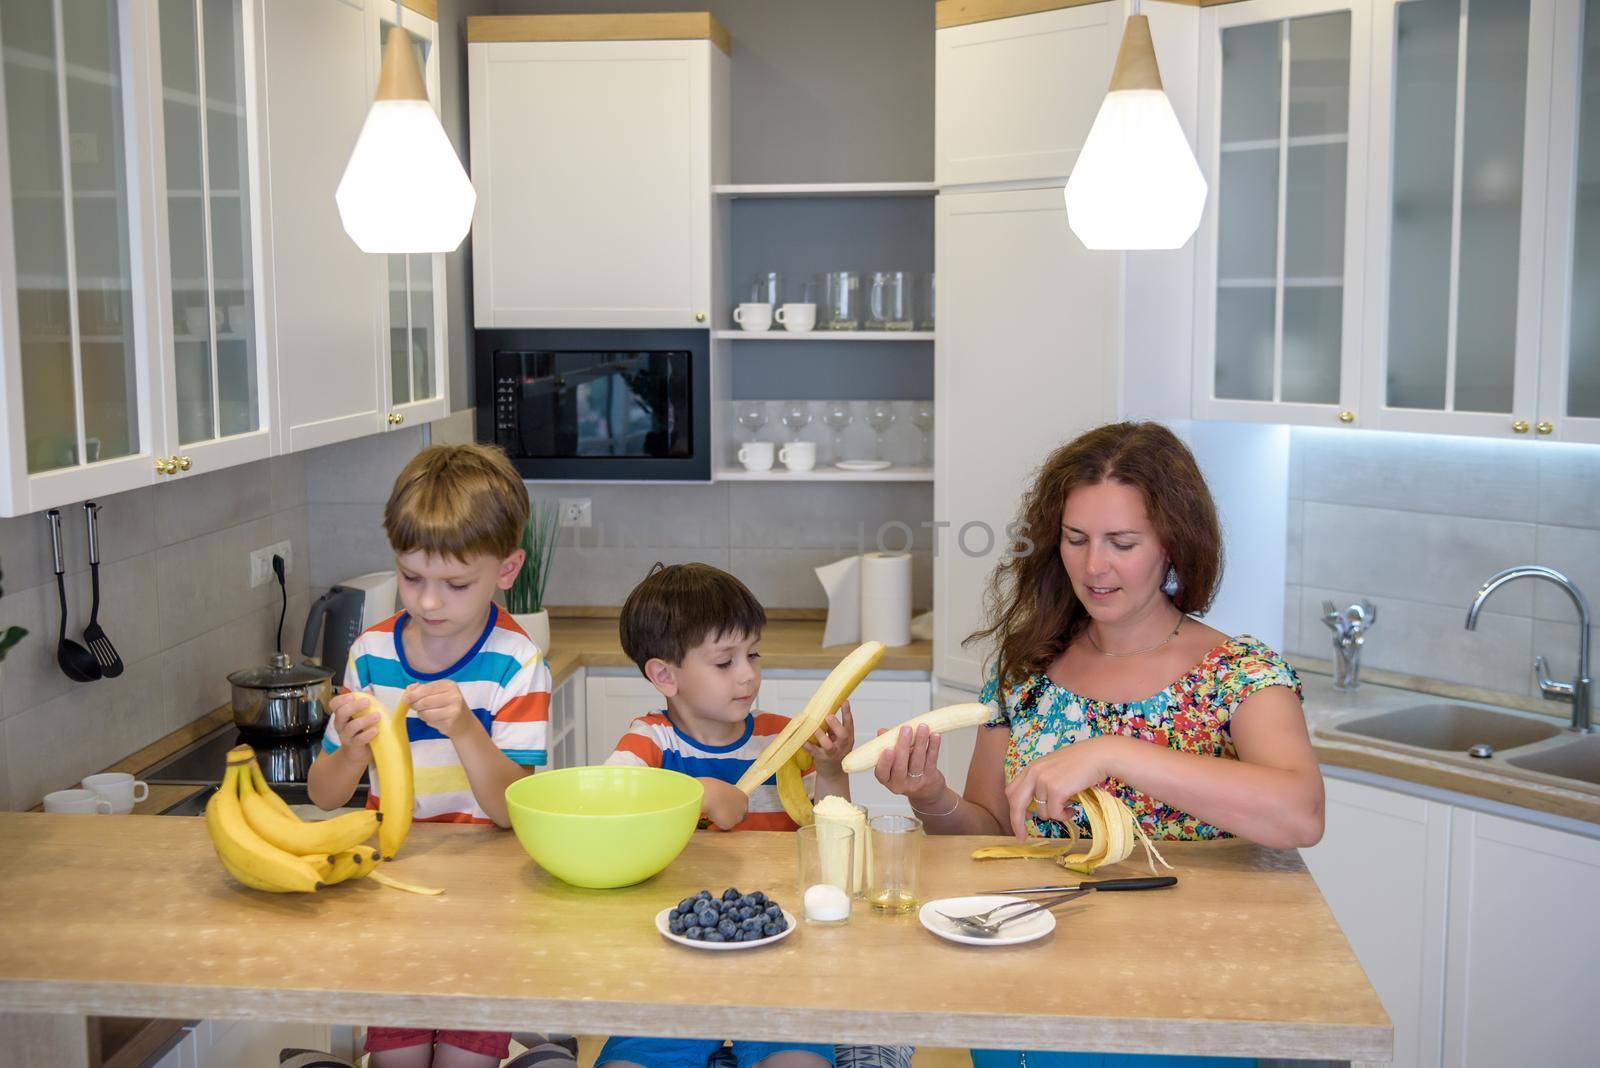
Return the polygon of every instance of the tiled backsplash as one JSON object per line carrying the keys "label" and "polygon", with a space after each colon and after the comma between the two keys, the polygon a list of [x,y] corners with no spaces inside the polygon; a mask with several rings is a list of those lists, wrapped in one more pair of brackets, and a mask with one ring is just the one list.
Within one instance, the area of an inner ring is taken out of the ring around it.
{"label": "tiled backsplash", "polygon": [[[1332,657],[1331,632],[1318,621],[1324,598],[1342,607],[1363,596],[1375,602],[1379,615],[1363,649],[1364,666],[1458,682],[1524,696],[1537,696],[1531,660],[1544,654],[1557,678],[1570,679],[1576,666],[1577,617],[1566,594],[1547,582],[1520,581],[1497,591],[1488,602],[1473,633],[1464,629],[1465,611],[1482,580],[1506,567],[1530,562],[1550,566],[1572,578],[1593,604],[1600,604],[1600,446],[1296,428],[1292,430],[1285,642],[1291,651],[1326,659]],[[1570,708],[1551,702],[1547,711],[1565,718]]]}
{"label": "tiled backsplash", "polygon": [[[0,565],[5,569],[0,623],[24,626],[30,633],[0,664],[0,807],[30,808],[48,791],[69,786],[229,700],[228,672],[265,660],[273,645],[279,612],[278,586],[248,587],[248,553],[288,539],[294,561],[284,631],[285,646],[297,648],[306,611],[309,553],[305,482],[306,457],[298,455],[265,460],[213,474],[200,474],[100,499],[101,623],[127,667],[121,677],[74,684],[61,673],[55,658],[59,613],[47,520],[43,512],[0,521]],[[68,637],[80,641],[91,603],[83,509],[76,504],[62,509],[68,592]]]}

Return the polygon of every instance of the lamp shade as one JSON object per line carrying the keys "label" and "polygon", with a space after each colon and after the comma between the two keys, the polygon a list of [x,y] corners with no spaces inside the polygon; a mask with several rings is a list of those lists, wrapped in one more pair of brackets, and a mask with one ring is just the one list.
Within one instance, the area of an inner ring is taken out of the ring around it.
{"label": "lamp shade", "polygon": [[1064,190],[1069,226],[1087,248],[1098,250],[1168,250],[1183,247],[1198,228],[1207,193],[1206,182],[1160,81],[1146,16],[1133,16],[1128,19],[1113,78]]}
{"label": "lamp shade", "polygon": [[407,32],[397,27],[389,32],[377,94],[334,195],[343,227],[359,247],[366,253],[429,253],[454,251],[461,243],[470,228],[476,201],[476,192],[427,97]]}

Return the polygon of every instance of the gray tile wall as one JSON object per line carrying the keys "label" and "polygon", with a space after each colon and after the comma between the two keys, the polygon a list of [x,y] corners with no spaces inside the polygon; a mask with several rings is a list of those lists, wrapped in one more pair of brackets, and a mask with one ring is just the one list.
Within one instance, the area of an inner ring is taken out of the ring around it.
{"label": "gray tile wall", "polygon": [[[100,498],[101,623],[127,666],[123,676],[89,683],[73,683],[60,672],[55,657],[59,610],[46,517],[43,512],[0,521],[5,596],[0,601],[0,624],[22,625],[31,633],[0,663],[0,806],[19,809],[34,806],[46,792],[69,786],[228,701],[227,673],[265,659],[275,640],[280,601],[275,582],[252,590],[248,583],[248,552],[284,539],[290,541],[293,564],[284,630],[285,647],[297,647],[306,611],[310,555],[305,456],[288,456]],[[91,603],[83,510],[76,505],[62,509],[70,639],[80,640]]]}
{"label": "gray tile wall", "polygon": [[[1481,581],[1502,568],[1525,563],[1545,564],[1568,575],[1594,604],[1600,604],[1600,447],[1541,442],[1497,442],[1468,438],[1295,428],[1291,433],[1286,609],[1287,646],[1293,651],[1326,659],[1332,656],[1331,633],[1319,620],[1324,598],[1342,607],[1365,595],[1377,605],[1380,614],[1363,650],[1364,665],[1535,697],[1532,658],[1542,653],[1556,676],[1570,679],[1576,666],[1577,617],[1568,598],[1552,584],[1526,581],[1501,588],[1486,605],[1475,633],[1464,630],[1465,611]],[[1551,703],[1549,711],[1565,717],[1567,707]]]}

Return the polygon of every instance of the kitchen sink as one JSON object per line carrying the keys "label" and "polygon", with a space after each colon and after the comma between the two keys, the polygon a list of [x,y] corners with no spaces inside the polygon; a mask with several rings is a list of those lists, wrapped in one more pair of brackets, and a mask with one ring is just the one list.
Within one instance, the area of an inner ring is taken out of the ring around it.
{"label": "kitchen sink", "polygon": [[1545,749],[1519,757],[1507,759],[1509,764],[1528,770],[1600,786],[1600,735],[1589,735],[1570,743]]}
{"label": "kitchen sink", "polygon": [[[1432,703],[1408,707],[1340,724],[1337,729],[1341,732],[1434,751],[1463,753],[1477,745],[1486,745],[1499,752],[1545,740],[1562,732],[1558,725],[1468,705],[1449,703]],[[1590,760],[1594,761],[1599,750],[1591,750]]]}

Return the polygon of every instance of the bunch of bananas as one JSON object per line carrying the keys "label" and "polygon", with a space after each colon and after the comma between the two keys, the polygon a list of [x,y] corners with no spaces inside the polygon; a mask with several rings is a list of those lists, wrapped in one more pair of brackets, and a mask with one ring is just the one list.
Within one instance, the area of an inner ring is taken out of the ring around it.
{"label": "bunch of bananas", "polygon": [[223,783],[206,805],[205,820],[212,843],[226,871],[243,885],[268,892],[311,892],[322,886],[369,875],[378,862],[378,849],[361,844],[379,830],[381,813],[369,811],[355,812],[324,821],[303,822],[267,784],[251,749],[247,744],[231,750]]}

